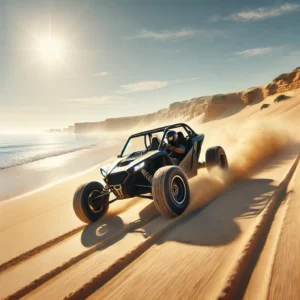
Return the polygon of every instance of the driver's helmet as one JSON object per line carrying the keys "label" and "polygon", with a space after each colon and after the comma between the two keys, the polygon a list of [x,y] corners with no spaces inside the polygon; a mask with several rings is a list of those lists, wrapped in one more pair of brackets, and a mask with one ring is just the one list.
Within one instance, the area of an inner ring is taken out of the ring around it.
{"label": "driver's helmet", "polygon": [[173,144],[178,140],[178,135],[176,131],[172,130],[170,130],[169,132],[168,130],[166,137],[168,141],[168,143]]}

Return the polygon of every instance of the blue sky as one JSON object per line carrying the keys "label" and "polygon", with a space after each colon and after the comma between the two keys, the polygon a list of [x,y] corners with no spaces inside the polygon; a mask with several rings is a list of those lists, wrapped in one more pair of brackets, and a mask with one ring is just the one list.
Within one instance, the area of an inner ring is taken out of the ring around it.
{"label": "blue sky", "polygon": [[[108,118],[149,113],[166,107],[171,103],[201,96],[238,91],[268,82],[281,73],[290,71],[300,65],[300,1],[228,1],[130,0],[93,1],[59,0],[5,0],[0,3],[0,131],[30,131],[70,125],[75,122],[98,121]],[[56,48],[50,54],[47,46]]]}

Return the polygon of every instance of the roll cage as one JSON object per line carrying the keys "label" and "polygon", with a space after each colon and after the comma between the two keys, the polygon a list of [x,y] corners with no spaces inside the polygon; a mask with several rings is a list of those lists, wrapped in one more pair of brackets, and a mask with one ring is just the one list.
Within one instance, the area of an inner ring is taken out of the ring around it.
{"label": "roll cage", "polygon": [[145,131],[131,135],[127,140],[123,148],[121,154],[117,156],[119,157],[123,157],[124,152],[131,139],[137,137],[144,136],[144,141],[146,149],[147,149],[147,141],[146,143],[147,136],[151,136],[156,133],[163,132],[163,136],[162,137],[159,145],[158,150],[162,150],[163,141],[164,141],[166,134],[169,130],[179,128],[183,128],[186,132],[190,139],[191,138],[197,135],[191,127],[184,123],[176,123],[176,124],[164,126],[150,130]]}

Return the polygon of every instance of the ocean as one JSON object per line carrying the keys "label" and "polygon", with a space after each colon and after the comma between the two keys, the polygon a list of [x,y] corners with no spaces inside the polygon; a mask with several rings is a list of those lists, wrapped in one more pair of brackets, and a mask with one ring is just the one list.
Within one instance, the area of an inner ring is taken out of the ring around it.
{"label": "ocean", "polygon": [[114,144],[115,138],[108,135],[79,135],[59,133],[45,133],[43,134],[0,134],[0,170],[22,165],[50,157],[62,155],[80,150],[92,148],[101,145],[105,146],[109,144]]}

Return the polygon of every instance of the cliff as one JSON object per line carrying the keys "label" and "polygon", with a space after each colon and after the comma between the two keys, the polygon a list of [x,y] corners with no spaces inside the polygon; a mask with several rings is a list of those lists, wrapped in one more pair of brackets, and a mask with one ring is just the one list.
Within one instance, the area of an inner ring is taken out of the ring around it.
{"label": "cliff", "polygon": [[97,122],[93,122],[75,123],[75,128],[74,132],[77,134],[91,133],[103,131],[107,131],[112,130],[110,131],[119,130],[125,130],[130,128],[134,126],[141,121],[144,117],[143,115],[141,116],[126,117],[120,118],[113,118],[107,119],[104,121]]}
{"label": "cliff", "polygon": [[172,103],[167,109],[163,109],[155,113],[130,117],[116,118],[106,119],[105,121],[97,122],[93,122],[75,123],[75,133],[79,134],[100,132],[101,131],[127,130],[139,124],[150,124],[156,121],[162,120],[168,123],[173,122],[170,120],[179,119],[186,122],[198,116],[202,116],[203,123],[204,122],[211,120],[217,117],[222,113],[233,106],[241,104],[241,95],[238,93],[231,93],[233,94],[217,95],[195,98],[181,102]]}
{"label": "cliff", "polygon": [[140,124],[150,124],[156,121],[169,121],[166,123],[172,123],[172,120],[188,121],[196,117],[200,117],[204,123],[214,119],[220,117],[225,113],[229,111],[234,112],[240,110],[247,105],[260,102],[265,98],[271,95],[297,89],[300,88],[300,68],[298,68],[288,74],[282,74],[277,77],[270,83],[266,85],[251,88],[237,93],[221,94],[210,96],[206,96],[173,103],[167,108],[151,114],[137,116],[118,118],[111,118],[104,121],[98,122],[75,123],[75,133],[79,134],[97,132],[103,131],[126,130],[139,125]]}

